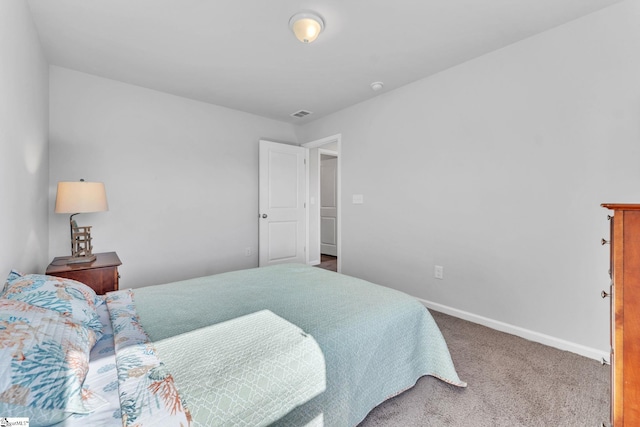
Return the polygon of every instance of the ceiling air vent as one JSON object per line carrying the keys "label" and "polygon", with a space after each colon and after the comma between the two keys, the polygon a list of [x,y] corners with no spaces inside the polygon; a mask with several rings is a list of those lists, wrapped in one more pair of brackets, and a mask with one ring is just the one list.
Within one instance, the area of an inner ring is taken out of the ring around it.
{"label": "ceiling air vent", "polygon": [[300,110],[291,114],[290,115],[290,116],[300,118],[302,118],[308,115],[312,114],[312,112],[304,110]]}

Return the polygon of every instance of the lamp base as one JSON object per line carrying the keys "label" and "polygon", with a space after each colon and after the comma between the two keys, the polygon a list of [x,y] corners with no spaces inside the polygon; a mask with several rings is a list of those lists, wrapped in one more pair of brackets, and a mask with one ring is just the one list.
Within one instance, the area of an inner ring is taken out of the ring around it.
{"label": "lamp base", "polygon": [[83,256],[73,256],[69,257],[65,260],[67,265],[68,264],[89,263],[95,261],[97,257],[96,256],[96,255],[91,254],[93,255]]}

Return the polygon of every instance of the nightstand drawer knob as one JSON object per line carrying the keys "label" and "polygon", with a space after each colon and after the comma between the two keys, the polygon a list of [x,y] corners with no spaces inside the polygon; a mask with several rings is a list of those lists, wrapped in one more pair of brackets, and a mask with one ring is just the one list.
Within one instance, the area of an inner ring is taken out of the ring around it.
{"label": "nightstand drawer knob", "polygon": [[608,244],[611,242],[609,241],[608,241],[603,238],[601,240],[601,244],[603,245]]}
{"label": "nightstand drawer knob", "polygon": [[610,294],[603,290],[601,292],[601,296],[603,299],[607,297],[610,297]]}

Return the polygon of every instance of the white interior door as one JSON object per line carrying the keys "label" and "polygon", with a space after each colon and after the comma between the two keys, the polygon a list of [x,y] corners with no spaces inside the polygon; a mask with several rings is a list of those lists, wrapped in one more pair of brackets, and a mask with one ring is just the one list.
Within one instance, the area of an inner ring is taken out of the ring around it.
{"label": "white interior door", "polygon": [[276,264],[297,262],[306,264],[306,168],[307,148],[261,140],[259,150],[259,217],[259,263],[260,267]]}
{"label": "white interior door", "polygon": [[320,208],[321,248],[321,254],[337,256],[337,161],[337,157],[322,154],[320,164],[320,176],[321,180],[320,189],[320,200],[321,204]]}

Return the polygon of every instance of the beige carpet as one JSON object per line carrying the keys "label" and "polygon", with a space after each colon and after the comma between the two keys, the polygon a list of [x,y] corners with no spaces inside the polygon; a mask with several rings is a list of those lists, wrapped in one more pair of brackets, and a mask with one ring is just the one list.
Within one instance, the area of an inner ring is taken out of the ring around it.
{"label": "beige carpet", "polygon": [[567,426],[571,427],[596,426],[609,419],[610,386],[609,381],[609,366],[603,366],[597,361],[539,344],[440,313],[431,311],[447,342],[460,377],[470,385],[465,389],[456,388],[431,377],[422,377],[413,388],[396,397],[384,402],[372,411],[358,427],[404,426],[455,426],[466,427]]}

